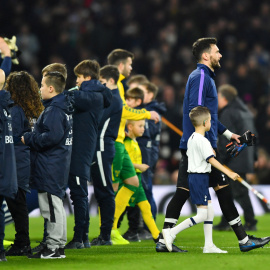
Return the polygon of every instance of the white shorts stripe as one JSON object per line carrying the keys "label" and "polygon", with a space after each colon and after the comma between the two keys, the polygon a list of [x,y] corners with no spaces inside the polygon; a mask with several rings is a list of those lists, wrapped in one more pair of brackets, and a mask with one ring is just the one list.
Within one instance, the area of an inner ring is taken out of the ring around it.
{"label": "white shorts stripe", "polygon": [[106,180],[104,172],[102,158],[101,151],[97,151],[97,159],[99,167],[101,178],[104,186],[107,186]]}

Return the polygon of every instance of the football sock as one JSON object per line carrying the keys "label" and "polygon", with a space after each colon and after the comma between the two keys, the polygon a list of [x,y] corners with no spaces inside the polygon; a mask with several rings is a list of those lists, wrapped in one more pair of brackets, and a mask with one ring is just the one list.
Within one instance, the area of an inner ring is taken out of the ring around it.
{"label": "football sock", "polygon": [[[117,229],[117,226],[118,220],[121,215],[124,211],[131,197],[134,193],[135,192],[131,190],[125,186],[123,186],[118,192],[115,199],[115,208],[114,221],[112,229]],[[129,186],[131,185],[126,185]],[[135,186],[134,188],[136,188]]]}
{"label": "football sock", "polygon": [[233,199],[231,190],[230,186],[228,186],[216,191],[216,193],[219,201],[220,207],[225,218],[228,222],[234,231],[238,239],[238,240],[242,240],[246,238],[247,236],[243,226],[237,210],[233,202]]}
{"label": "football sock", "polygon": [[148,201],[146,199],[145,201],[139,202],[138,205],[141,211],[143,219],[148,228],[152,235],[154,239],[157,239],[159,236],[160,231],[159,231],[157,227],[154,219],[152,215],[151,208],[151,207]]}
{"label": "football sock", "polygon": [[213,226],[214,212],[212,205],[212,203],[208,203],[207,214],[207,218],[204,222],[204,229],[205,243],[205,247],[211,247],[213,245],[212,230]]}
{"label": "football sock", "polygon": [[163,228],[172,228],[177,222],[180,215],[180,213],[184,204],[189,197],[189,191],[185,190],[181,188],[177,188],[175,193],[173,197],[169,203],[167,207],[166,212],[165,220]]}
{"label": "football sock", "polygon": [[207,219],[207,215],[208,209],[206,208],[197,208],[197,215],[191,218],[189,218],[185,220],[173,228],[171,229],[171,233],[175,235],[176,235],[180,232],[186,229],[204,221]]}

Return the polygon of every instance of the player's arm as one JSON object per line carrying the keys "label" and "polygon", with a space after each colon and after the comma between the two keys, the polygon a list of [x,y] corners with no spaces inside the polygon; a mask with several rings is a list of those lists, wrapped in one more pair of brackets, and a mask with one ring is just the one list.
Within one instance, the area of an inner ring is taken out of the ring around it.
{"label": "player's arm", "polygon": [[123,105],[122,118],[132,120],[137,120],[150,119],[156,121],[154,122],[158,122],[160,121],[160,117],[158,113],[154,111],[148,111],[145,109],[138,110],[130,107],[125,104]]}
{"label": "player's arm", "polygon": [[225,174],[233,180],[235,181],[239,177],[241,177],[236,173],[231,171],[226,168],[213,157],[211,157],[208,161],[210,164]]}
{"label": "player's arm", "polygon": [[0,89],[1,91],[5,82],[5,74],[3,70],[1,68],[0,71]]}
{"label": "player's arm", "polygon": [[0,72],[3,73],[4,71],[4,82],[3,79],[3,75],[1,74],[0,77],[0,87],[2,83],[3,85],[5,81],[5,76],[6,78],[9,74],[11,70],[12,63],[11,56],[11,51],[8,45],[5,40],[1,37],[0,38],[0,46],[1,56],[3,59],[0,69],[3,70]]}
{"label": "player's arm", "polygon": [[145,172],[149,167],[149,165],[145,164],[135,164],[133,163],[135,169],[139,169],[141,172]]}

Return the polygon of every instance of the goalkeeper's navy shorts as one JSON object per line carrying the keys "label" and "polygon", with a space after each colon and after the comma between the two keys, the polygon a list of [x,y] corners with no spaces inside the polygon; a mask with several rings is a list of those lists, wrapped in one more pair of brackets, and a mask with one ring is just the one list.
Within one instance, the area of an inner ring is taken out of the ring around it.
{"label": "goalkeeper's navy shorts", "polygon": [[[186,154],[186,150],[181,149],[181,155],[182,155],[179,166],[179,170],[177,184],[177,188],[184,188],[189,190],[188,179],[188,171],[187,173],[188,165],[188,158]],[[211,170],[212,170],[210,174],[209,175],[209,187],[216,187],[217,185],[221,186],[228,185],[229,183],[227,176],[223,173],[218,170],[214,167],[212,165]],[[215,148],[215,150],[217,154],[217,161],[219,156],[216,150]]]}

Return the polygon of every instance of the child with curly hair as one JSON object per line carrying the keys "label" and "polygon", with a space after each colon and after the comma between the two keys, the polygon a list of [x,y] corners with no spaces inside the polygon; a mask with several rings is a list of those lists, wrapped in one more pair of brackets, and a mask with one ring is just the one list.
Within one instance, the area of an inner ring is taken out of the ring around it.
{"label": "child with curly hair", "polygon": [[14,105],[11,110],[13,133],[13,138],[15,151],[18,186],[18,192],[15,199],[5,198],[15,224],[16,233],[14,243],[6,253],[6,256],[20,256],[27,255],[31,253],[29,234],[29,223],[27,206],[26,201],[26,192],[29,192],[30,166],[30,148],[22,143],[20,137],[26,132],[31,131],[37,119],[43,110],[44,108],[41,99],[38,85],[32,75],[24,71],[14,72],[9,75],[6,82],[6,90],[10,92],[12,100],[14,101]]}

